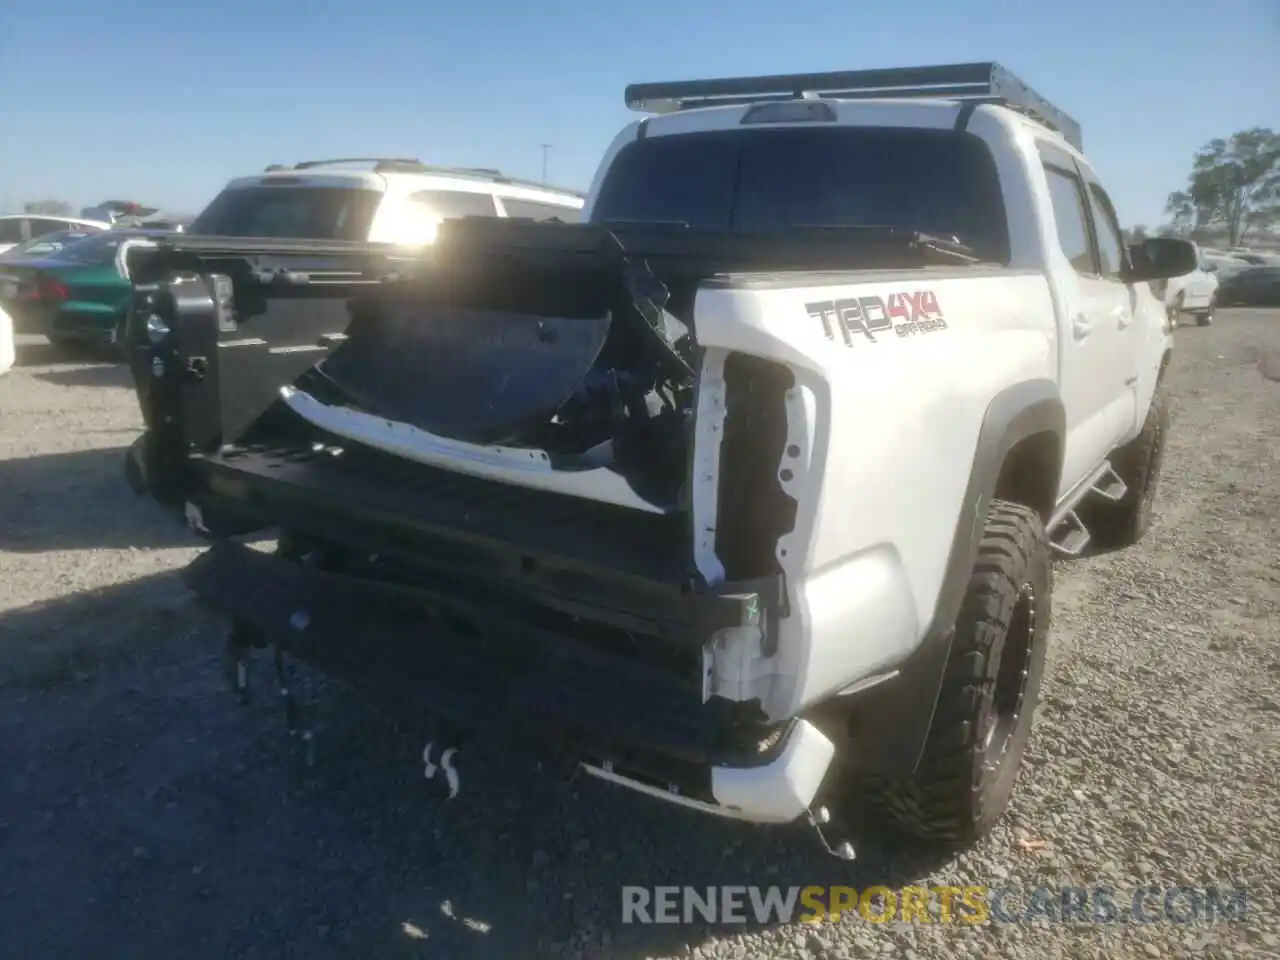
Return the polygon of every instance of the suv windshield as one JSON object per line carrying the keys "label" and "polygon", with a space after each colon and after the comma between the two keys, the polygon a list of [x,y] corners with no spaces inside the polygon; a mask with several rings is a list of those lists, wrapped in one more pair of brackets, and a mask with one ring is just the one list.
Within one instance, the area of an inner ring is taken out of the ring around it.
{"label": "suv windshield", "polygon": [[188,227],[188,233],[216,236],[366,241],[374,213],[383,194],[378,191],[359,188],[268,185],[224,189]]}
{"label": "suv windshield", "polygon": [[684,222],[695,228],[767,231],[799,226],[890,226],[958,239],[987,260],[1008,263],[1009,243],[1001,189],[994,160],[984,143],[974,136],[949,130],[853,127],[789,128],[720,131],[650,137],[626,145],[613,161],[592,212],[593,222],[625,221]]}

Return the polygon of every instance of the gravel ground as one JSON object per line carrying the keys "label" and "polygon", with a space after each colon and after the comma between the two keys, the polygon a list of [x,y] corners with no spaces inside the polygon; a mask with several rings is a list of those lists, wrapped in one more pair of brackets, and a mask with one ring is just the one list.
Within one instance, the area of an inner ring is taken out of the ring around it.
{"label": "gravel ground", "polygon": [[[1280,311],[1223,311],[1215,327],[1180,329],[1171,385],[1176,406],[1157,519],[1147,541],[1135,550],[1059,567],[1050,669],[1029,756],[1012,808],[989,840],[955,862],[913,866],[867,846],[852,866],[825,857],[805,828],[755,829],[711,820],[595,783],[570,779],[478,745],[465,758],[462,795],[449,804],[424,786],[411,748],[337,690],[318,691],[325,728],[318,772],[309,786],[296,788],[279,706],[264,695],[246,707],[234,706],[219,672],[219,627],[191,604],[174,575],[200,548],[180,527],[128,493],[119,474],[120,449],[136,434],[139,419],[125,373],[109,366],[67,363],[27,343],[19,367],[0,381],[0,812],[0,955],[16,957],[676,957],[1067,957],[1280,956],[1280,927],[1273,902],[1280,873],[1280,546],[1280,385],[1259,375],[1259,357],[1280,348]],[[873,924],[858,919],[818,926],[623,925],[620,887],[625,884],[868,884],[876,881],[992,885],[1245,885],[1250,899],[1245,923],[1088,925],[1079,923]]]}

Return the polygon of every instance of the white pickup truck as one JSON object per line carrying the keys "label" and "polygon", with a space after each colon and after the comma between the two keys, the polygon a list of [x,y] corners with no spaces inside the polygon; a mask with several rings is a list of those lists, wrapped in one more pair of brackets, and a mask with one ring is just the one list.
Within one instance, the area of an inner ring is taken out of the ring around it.
{"label": "white pickup truck", "polygon": [[[486,219],[446,221],[432,250],[409,258],[339,244],[170,237],[130,262],[140,299],[129,329],[140,399],[155,437],[147,470],[215,543],[186,571],[187,584],[232,619],[227,662],[242,693],[253,649],[276,647],[425,720],[423,770],[466,788],[456,752],[469,735],[507,734],[565,756],[593,776],[705,812],[765,824],[809,818],[833,853],[853,855],[834,825],[867,803],[913,837],[951,849],[981,837],[1007,805],[1030,730],[1049,632],[1053,550],[1068,557],[1137,543],[1150,519],[1167,426],[1161,385],[1172,350],[1163,307],[1147,285],[1194,269],[1192,246],[1163,237],[1126,250],[1109,194],[1080,150],[1079,126],[996,64],[636,85],[626,102],[646,115],[617,134],[590,189],[580,225]],[[272,312],[315,311],[329,301],[332,329],[287,379],[263,384],[267,348],[253,331]],[[284,530],[276,556],[238,545],[232,534],[267,527]]]}

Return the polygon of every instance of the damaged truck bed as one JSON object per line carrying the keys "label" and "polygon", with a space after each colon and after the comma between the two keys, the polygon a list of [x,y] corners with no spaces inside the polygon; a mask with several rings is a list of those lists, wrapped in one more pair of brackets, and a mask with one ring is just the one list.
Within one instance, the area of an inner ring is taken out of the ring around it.
{"label": "damaged truck bed", "polygon": [[[775,553],[794,523],[796,504],[779,480],[779,465],[801,462],[788,431],[787,408],[799,402],[788,368],[740,353],[703,350],[692,327],[698,290],[830,284],[830,271],[854,261],[871,271],[896,264],[968,266],[973,258],[939,241],[895,231],[801,231],[787,236],[694,232],[658,225],[596,226],[460,220],[449,225],[434,250],[409,257],[339,245],[172,238],[130,263],[140,298],[128,331],[134,374],[150,431],[138,444],[150,484],[184,506],[194,526],[220,540],[185,573],[190,588],[233,619],[238,660],[252,647],[276,646],[433,725],[534,737],[603,775],[751,820],[789,820],[812,795],[830,759],[830,746],[798,718],[770,718],[752,698],[716,694],[746,679],[737,666],[708,661],[706,646],[752,635],[766,657],[787,611],[786,582]],[[277,555],[265,555],[224,537],[269,528],[283,530]],[[820,748],[763,795],[754,780],[776,779],[783,752],[809,749]],[[312,329],[293,327],[282,343],[277,313],[296,318],[299,302],[315,310]]]}

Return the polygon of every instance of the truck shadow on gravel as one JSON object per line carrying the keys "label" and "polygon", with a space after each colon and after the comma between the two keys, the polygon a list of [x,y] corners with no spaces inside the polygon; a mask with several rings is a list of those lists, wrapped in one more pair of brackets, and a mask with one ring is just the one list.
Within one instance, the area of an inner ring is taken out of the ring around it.
{"label": "truck shadow on gravel", "polygon": [[[112,942],[126,955],[205,957],[635,957],[678,954],[712,940],[731,940],[776,924],[639,924],[622,922],[623,887],[742,885],[902,885],[938,867],[896,851],[863,846],[854,865],[830,859],[807,827],[755,828],[684,811],[586,778],[542,768],[536,757],[495,742],[477,741],[459,754],[461,791],[453,801],[423,776],[420,741],[344,688],[300,671],[297,683],[318,729],[316,765],[300,779],[270,664],[260,657],[253,665],[251,702],[238,706],[227,687],[220,655],[221,624],[195,605],[172,572],[0,614],[0,763],[9,774],[0,783],[0,844],[8,869],[0,881],[0,925],[15,956],[85,956]],[[821,957],[827,929],[794,923],[784,935]]]}
{"label": "truck shadow on gravel", "polygon": [[103,361],[95,365],[76,366],[68,369],[60,369],[35,373],[34,377],[57,386],[66,387],[115,388],[125,388],[132,389],[134,385],[132,374],[128,366],[120,362]]}
{"label": "truck shadow on gravel", "polygon": [[73,364],[100,364],[106,369],[118,367],[127,373],[127,368],[113,349],[101,345],[72,343],[63,345],[55,345],[41,338],[21,335],[15,345],[15,367],[43,367]]}
{"label": "truck shadow on gravel", "polygon": [[199,542],[184,524],[148,498],[135,496],[123,475],[124,447],[67,452],[0,461],[0,551],[27,553],[102,548],[151,548],[195,545]]}
{"label": "truck shadow on gravel", "polygon": [[206,616],[181,581],[179,571],[166,571],[105,588],[85,591],[0,613],[0,692],[16,689],[48,689],[87,681],[109,667],[189,628]]}

